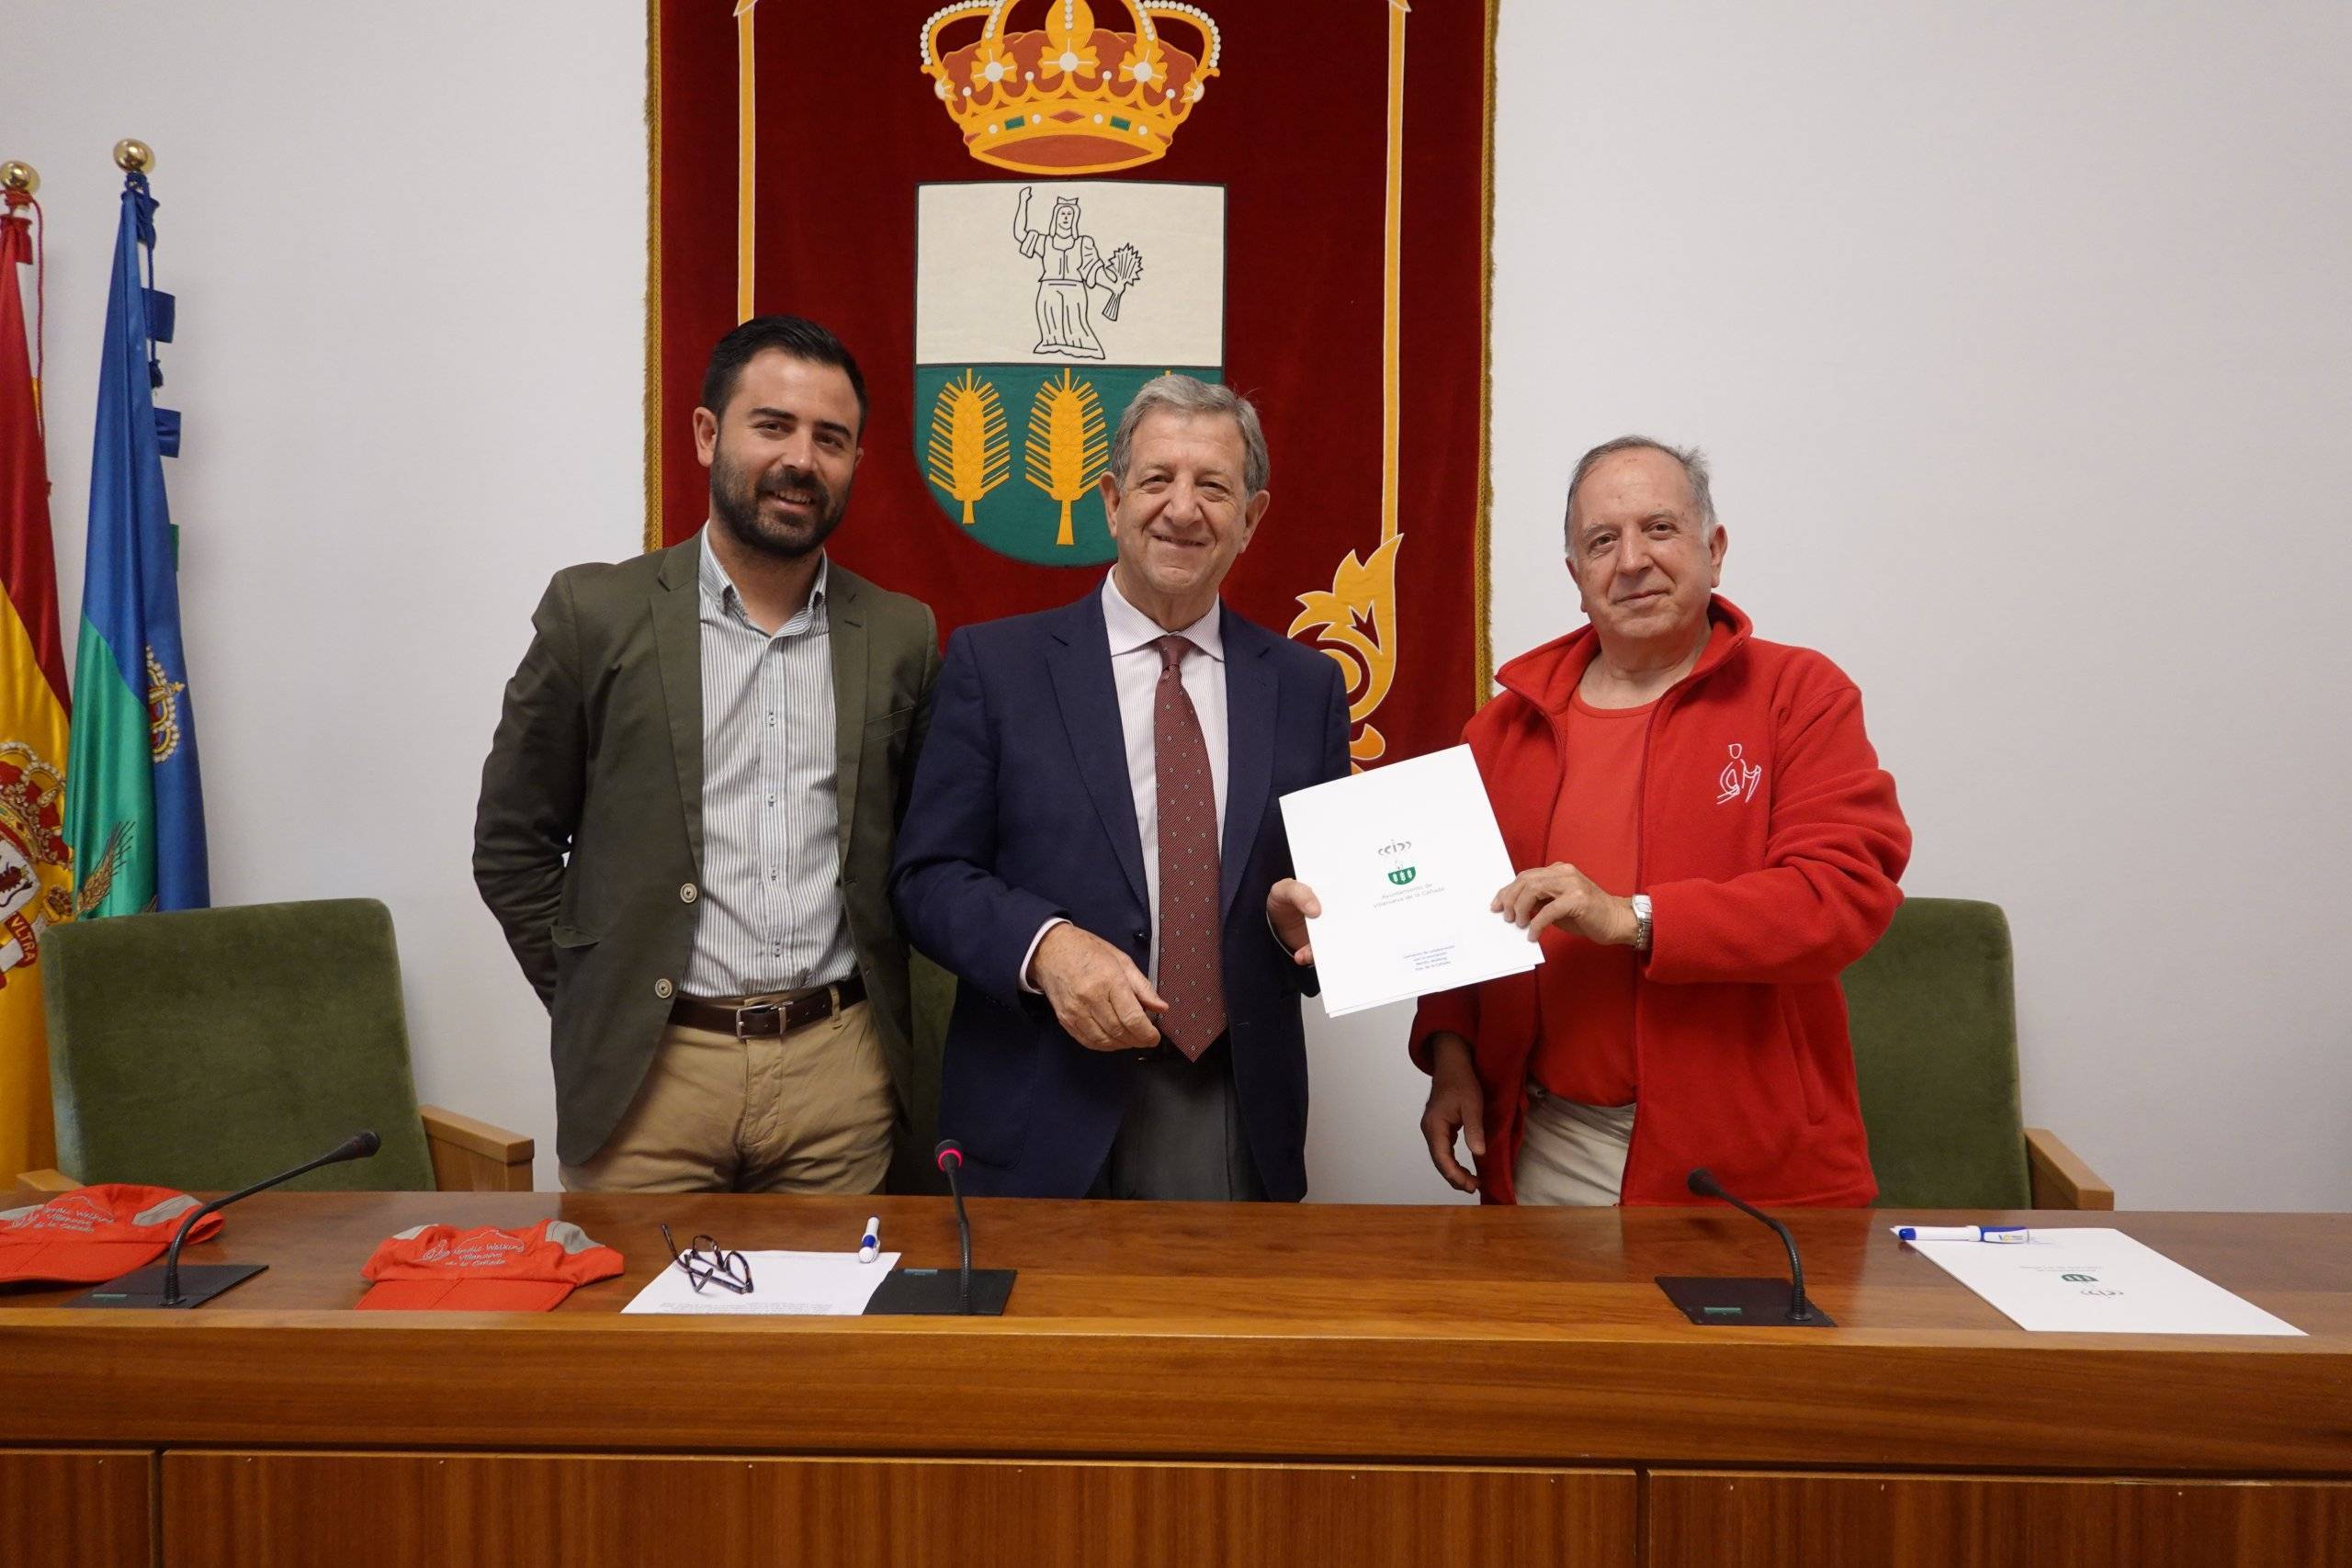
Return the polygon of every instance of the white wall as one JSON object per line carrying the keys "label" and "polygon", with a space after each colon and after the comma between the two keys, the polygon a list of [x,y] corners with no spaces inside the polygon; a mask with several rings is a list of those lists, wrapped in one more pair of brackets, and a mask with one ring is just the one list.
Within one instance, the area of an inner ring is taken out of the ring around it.
{"label": "white wall", "polygon": [[1909,891],[1995,899],[2008,908],[2018,944],[2026,1106],[2143,1208],[2352,1207],[2352,1020],[2342,981],[2352,841],[2339,825],[2352,756],[2344,606],[2352,580],[2342,473],[2352,449],[2351,8],[2331,0],[2246,7],[2085,4],[1506,5],[1498,144],[1495,475],[1497,647],[1522,648],[1574,618],[1550,530],[1575,450],[1629,427],[1707,447],[1731,544],[1724,586],[1770,637],[1822,647],[1854,674],[1917,838]]}
{"label": "white wall", "polygon": [[[1496,648],[1505,655],[1563,630],[1576,615],[1555,545],[1560,488],[1576,449],[1629,428],[1707,446],[1733,545],[1725,585],[1770,636],[1824,647],[1858,678],[1919,840],[1910,890],[2000,900],[2017,927],[2029,1115],[2059,1129],[2139,1207],[2352,1207],[2352,1022],[2335,985],[2352,852],[2333,819],[2352,761],[2343,604],[2352,572],[2336,481],[2352,438],[2352,210],[2342,198],[2352,137],[2352,13],[2334,0],[2242,8],[2032,4],[1754,6],[1505,1],[1497,205]],[[424,1094],[552,1138],[541,1019],[474,897],[466,867],[477,767],[533,601],[552,565],[633,549],[639,530],[643,32],[640,6],[42,5],[0,51],[0,155],[30,158],[49,180],[53,498],[67,605],[77,604],[90,403],[115,188],[105,150],[132,133],[159,148],[163,284],[182,296],[167,400],[187,412],[187,454],[171,471],[220,901],[378,893],[399,919]],[[1403,1009],[1315,1026],[1314,1179],[1322,1198],[1431,1201],[1447,1196],[1417,1148],[1420,1082],[1399,1056]]]}
{"label": "white wall", "polygon": [[156,148],[157,280],[180,301],[161,400],[185,412],[183,457],[165,466],[175,519],[182,527],[183,615],[206,785],[216,902],[372,895],[391,905],[401,947],[417,1077],[423,1096],[540,1136],[542,1185],[554,1181],[545,1018],[474,894],[468,858],[480,765],[537,596],[555,565],[632,552],[641,536],[644,7],[640,5],[175,3],[41,0],[0,50],[0,142],[40,169],[49,220],[51,501],[68,617],[78,610],[97,354],[120,181],[108,150],[128,134]]}

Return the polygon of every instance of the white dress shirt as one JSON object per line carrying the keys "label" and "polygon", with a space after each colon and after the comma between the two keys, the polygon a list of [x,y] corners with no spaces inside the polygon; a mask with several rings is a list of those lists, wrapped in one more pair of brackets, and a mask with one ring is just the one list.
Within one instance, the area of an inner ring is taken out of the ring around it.
{"label": "white dress shirt", "polygon": [[[1129,603],[1120,592],[1114,573],[1105,575],[1102,600],[1146,879],[1147,912],[1152,932],[1148,975],[1156,986],[1158,970],[1159,863],[1157,825],[1156,695],[1163,662],[1155,643],[1169,631]],[[1198,620],[1178,632],[1198,650],[1185,654],[1180,678],[1195,711],[1206,748],[1212,777],[1221,852],[1227,787],[1228,739],[1221,601]],[[1068,923],[1057,918],[1041,926],[1023,960],[1020,980],[1023,989],[1035,991],[1030,970],[1038,942],[1055,925]]]}
{"label": "white dress shirt", "polygon": [[707,998],[754,995],[833,983],[853,974],[856,963],[841,889],[835,722],[825,559],[821,556],[809,599],[771,635],[750,620],[737,589],[710,548],[707,532],[702,539],[698,579],[703,717],[703,854],[697,924],[684,978],[688,993]]}

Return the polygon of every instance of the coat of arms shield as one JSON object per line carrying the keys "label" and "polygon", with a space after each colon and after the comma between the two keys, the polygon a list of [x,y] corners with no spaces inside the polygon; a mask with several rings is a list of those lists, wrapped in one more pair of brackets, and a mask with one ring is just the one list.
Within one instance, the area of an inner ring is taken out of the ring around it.
{"label": "coat of arms shield", "polygon": [[1225,191],[1221,186],[1120,180],[936,183],[918,186],[913,442],[918,463],[944,513],[978,543],[1006,557],[1042,565],[1094,566],[1111,559],[1114,550],[1100,507],[1087,500],[1106,466],[1116,420],[1138,387],[1170,370],[1218,381],[1224,359]]}

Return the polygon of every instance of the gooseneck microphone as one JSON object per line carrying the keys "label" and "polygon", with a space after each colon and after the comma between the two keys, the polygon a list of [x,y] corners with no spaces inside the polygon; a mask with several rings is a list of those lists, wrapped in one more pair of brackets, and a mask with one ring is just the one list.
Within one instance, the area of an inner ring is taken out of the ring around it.
{"label": "gooseneck microphone", "polygon": [[947,1179],[958,1224],[960,1247],[960,1297],[963,1315],[971,1315],[972,1269],[971,1264],[972,1244],[970,1228],[957,1175],[964,1158],[959,1143],[953,1139],[943,1139],[935,1148],[935,1159],[938,1167]]}
{"label": "gooseneck microphone", "polygon": [[1722,1200],[1767,1225],[1778,1235],[1787,1249],[1792,1273],[1792,1292],[1788,1314],[1790,1323],[1804,1324],[1812,1322],[1816,1316],[1806,1297],[1802,1266],[1796,1243],[1784,1224],[1724,1190],[1706,1168],[1691,1169],[1687,1179],[1688,1189],[1694,1194]]}
{"label": "gooseneck microphone", "polygon": [[245,1198],[328,1165],[369,1157],[379,1151],[381,1142],[374,1131],[361,1131],[319,1157],[195,1209],[184,1218],[169,1247],[163,1279],[161,1305],[171,1307],[197,1304],[181,1296],[179,1251],[194,1225],[204,1217]]}
{"label": "gooseneck microphone", "polygon": [[865,1310],[870,1314],[901,1314],[988,1316],[1002,1314],[1018,1271],[1007,1269],[974,1269],[972,1233],[958,1175],[966,1158],[959,1144],[951,1138],[939,1141],[934,1152],[935,1162],[948,1182],[958,1231],[961,1269],[953,1277],[944,1269],[900,1267],[893,1269],[872,1296]]}

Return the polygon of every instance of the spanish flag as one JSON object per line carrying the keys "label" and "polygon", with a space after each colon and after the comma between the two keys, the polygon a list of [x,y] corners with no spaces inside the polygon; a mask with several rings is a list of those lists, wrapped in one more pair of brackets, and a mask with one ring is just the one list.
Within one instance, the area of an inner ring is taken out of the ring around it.
{"label": "spanish flag", "polygon": [[34,258],[28,198],[11,189],[0,215],[0,1187],[11,1183],[17,1172],[50,1167],[54,1157],[40,961],[42,931],[73,917],[72,858],[62,835],[68,705],[40,408],[24,302],[24,285]]}

